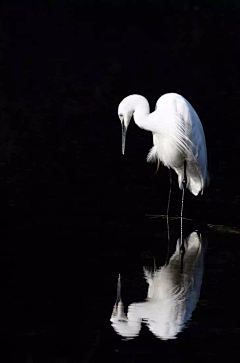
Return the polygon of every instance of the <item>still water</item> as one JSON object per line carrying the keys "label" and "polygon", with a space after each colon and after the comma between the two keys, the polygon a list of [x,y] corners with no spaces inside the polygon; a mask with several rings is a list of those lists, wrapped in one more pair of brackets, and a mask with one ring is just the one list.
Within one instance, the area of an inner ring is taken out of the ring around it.
{"label": "still water", "polygon": [[163,340],[174,339],[181,332],[188,321],[191,317],[194,310],[199,299],[202,282],[204,253],[206,245],[200,234],[194,231],[183,241],[185,250],[182,257],[180,252],[181,242],[178,238],[175,252],[167,261],[163,267],[152,270],[144,266],[144,276],[149,286],[148,289],[147,298],[145,302],[131,304],[128,309],[128,316],[125,315],[121,295],[121,279],[119,274],[118,284],[117,299],[115,304],[111,319],[112,325],[116,332],[122,336],[128,338],[136,337],[140,332],[142,320],[145,321],[150,331],[157,337]]}
{"label": "still water", "polygon": [[148,357],[156,359],[161,357],[172,362],[207,361],[215,357],[231,357],[232,361],[237,361],[238,349],[237,341],[239,337],[239,319],[236,289],[239,276],[237,267],[239,232],[226,226],[211,225],[199,226],[194,221],[185,221],[185,251],[181,274],[181,255],[179,250],[180,232],[177,220],[170,222],[170,242],[166,233],[159,231],[164,228],[163,222],[157,219],[147,221],[155,236],[154,240],[148,242],[149,250],[141,250],[142,272],[138,258],[129,259],[123,256],[122,261],[123,275],[115,276],[115,287],[117,294],[111,317],[111,325],[116,337],[112,338],[115,345],[114,356],[121,360],[119,356],[124,355],[124,361],[142,361]]}
{"label": "still water", "polygon": [[[179,219],[170,220],[170,242],[168,238],[166,220],[161,218],[139,217],[139,231],[128,230],[110,215],[107,224],[106,241],[95,239],[96,230],[89,231],[89,237],[83,251],[81,243],[76,251],[76,241],[59,235],[53,249],[43,239],[36,236],[33,241],[23,241],[18,250],[16,246],[13,254],[10,249],[1,254],[1,284],[3,293],[1,300],[2,315],[1,340],[7,350],[8,362],[96,362],[100,360],[107,362],[139,362],[149,359],[159,359],[174,362],[210,361],[213,357],[229,359],[233,362],[237,361],[239,354],[238,342],[240,335],[237,289],[239,281],[238,267],[239,251],[239,235],[237,230],[215,225],[208,226],[194,221],[184,220],[184,233],[185,255],[182,263],[179,251],[180,223]],[[108,231],[117,230],[116,224],[120,229],[124,229],[124,234],[113,235],[110,245],[104,242],[110,241]],[[48,239],[55,236],[49,232]]]}

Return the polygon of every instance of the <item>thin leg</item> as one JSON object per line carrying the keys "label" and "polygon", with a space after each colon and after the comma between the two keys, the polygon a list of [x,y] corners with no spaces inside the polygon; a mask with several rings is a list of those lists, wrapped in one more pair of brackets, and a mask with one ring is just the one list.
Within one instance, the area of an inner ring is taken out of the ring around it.
{"label": "thin leg", "polygon": [[170,205],[171,194],[172,180],[171,169],[169,168],[170,185],[169,190],[169,194],[167,208],[167,216],[168,218]]}
{"label": "thin leg", "polygon": [[184,178],[182,184],[183,184],[182,195],[181,212],[181,217],[180,215],[181,221],[181,244],[180,248],[181,256],[181,274],[183,271],[183,260],[185,252],[185,250],[183,238],[183,209],[184,199],[186,187],[187,182],[186,169],[186,159],[184,162]]}
{"label": "thin leg", "polygon": [[170,237],[169,220],[169,216],[170,202],[171,196],[172,180],[171,169],[169,168],[170,185],[169,190],[169,194],[167,208],[167,228],[168,244],[168,248],[167,252],[166,265],[169,263],[170,245]]}

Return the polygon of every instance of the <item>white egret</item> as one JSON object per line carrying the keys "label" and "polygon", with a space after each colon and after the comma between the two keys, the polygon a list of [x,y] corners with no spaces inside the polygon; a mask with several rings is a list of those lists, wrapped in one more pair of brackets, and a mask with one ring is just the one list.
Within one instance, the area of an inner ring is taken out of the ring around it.
{"label": "white egret", "polygon": [[[160,97],[157,102],[155,111],[150,113],[149,103],[146,98],[140,95],[131,95],[123,99],[119,105],[118,109],[118,113],[122,126],[122,153],[124,154],[125,150],[126,132],[132,116],[136,124],[141,128],[152,132],[153,136],[153,146],[148,154],[147,161],[156,161],[163,164],[167,167],[172,169],[177,173],[179,186],[182,191],[181,220],[181,242],[182,240],[182,219],[185,188],[188,188],[192,194],[197,195],[201,192],[202,194],[208,180],[207,161],[207,152],[204,131],[200,119],[191,104],[182,96],[174,93],[169,93]],[[170,175],[170,187],[167,211],[168,216],[170,202],[171,188],[171,172]]]}
{"label": "white egret", "polygon": [[197,232],[193,232],[184,242],[186,251],[184,257],[184,265],[183,274],[178,267],[182,264],[179,252],[180,246],[180,239],[178,239],[175,253],[171,258],[168,264],[152,272],[144,268],[144,275],[149,285],[147,298],[146,301],[131,304],[128,308],[127,317],[124,312],[124,308],[121,297],[120,274],[118,281],[117,300],[110,320],[115,331],[122,336],[126,338],[134,338],[140,333],[142,320],[146,323],[150,330],[155,336],[164,340],[175,338],[178,333],[183,330],[187,321],[190,319],[193,312],[199,299],[202,281],[203,271],[203,260],[206,244]]}

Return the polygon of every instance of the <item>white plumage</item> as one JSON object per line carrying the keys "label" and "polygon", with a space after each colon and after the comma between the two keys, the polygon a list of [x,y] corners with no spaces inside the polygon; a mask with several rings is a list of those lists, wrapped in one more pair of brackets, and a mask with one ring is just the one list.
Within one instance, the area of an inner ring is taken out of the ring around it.
{"label": "white plumage", "polygon": [[134,338],[139,334],[142,322],[146,323],[149,329],[155,336],[164,340],[175,338],[177,334],[183,330],[188,320],[190,319],[193,312],[199,299],[203,274],[203,262],[204,252],[206,245],[196,231],[184,240],[186,252],[184,258],[184,266],[183,273],[180,272],[181,258],[179,251],[180,249],[180,238],[177,242],[177,247],[175,252],[168,264],[159,269],[152,272],[146,269],[144,271],[145,277],[149,285],[147,298],[145,302],[134,303],[129,306],[127,316],[124,314],[124,307],[121,298],[120,276],[118,282],[118,289],[117,300],[111,318],[112,325],[116,332],[122,336],[128,338]]}
{"label": "white plumage", "polygon": [[150,114],[149,104],[145,97],[138,95],[131,95],[123,99],[119,105],[118,110],[119,117],[122,123],[122,149],[123,155],[125,150],[125,141],[127,128],[133,114],[135,123],[141,128],[152,132],[153,136],[153,146],[150,151],[147,158],[149,162],[155,161],[163,163],[166,167],[171,168],[177,173],[180,190],[183,186],[182,184],[184,177],[184,161],[186,161],[186,170],[187,182],[186,186],[192,194],[197,195],[201,192],[202,194],[208,180],[207,163],[207,152],[204,131],[200,120],[197,114],[189,102],[183,96],[173,93],[162,95],[157,102],[155,111]]}

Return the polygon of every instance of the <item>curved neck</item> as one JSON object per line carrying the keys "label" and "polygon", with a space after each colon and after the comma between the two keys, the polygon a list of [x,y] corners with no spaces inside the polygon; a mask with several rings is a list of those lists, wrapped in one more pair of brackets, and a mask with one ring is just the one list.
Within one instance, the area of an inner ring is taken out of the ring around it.
{"label": "curved neck", "polygon": [[[160,117],[159,111],[155,110],[154,112],[150,113],[150,109],[149,104],[146,98],[142,96],[136,95],[131,96],[134,97],[132,101],[133,111],[134,112],[133,117],[135,122],[138,126],[139,127],[146,130],[146,131],[150,131],[153,133],[162,133],[166,132],[166,128],[164,124],[164,123],[159,122],[159,115]],[[156,117],[156,112],[158,112],[158,117]],[[161,115],[164,116],[164,114]]]}
{"label": "curved neck", "polygon": [[133,117],[135,122],[140,128],[145,129],[145,126],[147,126],[147,117],[148,117],[150,113],[150,109],[149,104],[146,98],[142,96],[138,95],[132,95],[132,103],[134,111]]}

